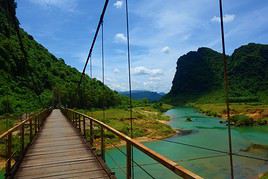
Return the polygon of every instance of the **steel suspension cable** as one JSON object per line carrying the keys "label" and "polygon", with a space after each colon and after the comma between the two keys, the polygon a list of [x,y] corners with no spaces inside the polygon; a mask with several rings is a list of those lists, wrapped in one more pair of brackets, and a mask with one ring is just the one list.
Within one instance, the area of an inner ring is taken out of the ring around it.
{"label": "steel suspension cable", "polygon": [[230,119],[230,114],[229,97],[229,88],[227,66],[227,61],[225,49],[225,41],[224,30],[223,15],[223,11],[222,0],[219,0],[220,12],[220,17],[221,33],[222,49],[222,53],[224,65],[224,84],[226,103],[226,107],[228,126],[228,135],[229,151],[230,165],[231,175],[231,179],[234,179],[233,159],[232,144],[231,124]]}
{"label": "steel suspension cable", "polygon": [[[145,168],[143,168],[141,164],[139,164],[134,160],[132,160],[133,162],[134,163],[142,170],[149,176],[154,179],[156,178],[150,174]],[[124,152],[117,146],[111,143],[117,150],[125,156],[127,157],[127,154]],[[134,165],[132,165],[132,166],[134,170]]]}
{"label": "steel suspension cable", "polygon": [[129,25],[128,8],[128,0],[125,1],[126,6],[125,4],[126,10],[126,23],[127,39],[127,52],[128,68],[128,75],[129,91],[129,100],[130,116],[130,120],[131,134],[131,138],[133,138],[133,115],[132,106],[133,108],[132,103],[132,91],[131,74],[131,65],[130,50],[129,29]]}
{"label": "steel suspension cable", "polygon": [[[132,107],[133,109],[132,102],[132,90],[131,73],[131,65],[130,48],[130,43],[129,26],[129,17],[128,4],[128,0],[125,0],[125,4],[126,18],[126,23],[127,41],[127,50],[128,68],[128,74],[129,92],[129,102],[130,118],[130,122],[131,138],[133,138],[133,112]],[[133,156],[134,158],[133,150],[133,146],[131,146],[131,153],[132,165],[131,163],[132,171],[132,178],[134,178],[134,173]]]}
{"label": "steel suspension cable", "polygon": [[100,17],[97,27],[92,43],[87,57],[86,62],[83,69],[80,80],[78,84],[78,88],[77,89],[79,90],[80,85],[83,78],[84,77],[86,68],[88,64],[88,62],[91,57],[94,46],[99,32],[101,25],[103,21],[104,17],[109,1],[110,0],[105,0],[105,3]]}
{"label": "steel suspension cable", "polygon": [[[220,153],[229,155],[229,152],[221,150],[215,149],[213,149],[206,147],[190,144],[182,142],[174,141],[166,139],[162,139],[150,138],[154,140],[162,141],[175,144],[182,145],[194,148],[210,151]],[[232,155],[245,158],[257,160],[268,162],[268,158],[264,158],[256,157],[248,155],[241,154],[237,153],[232,153]]]}
{"label": "steel suspension cable", "polygon": [[[192,158],[181,160],[179,160],[173,161],[177,163],[182,162],[186,162],[190,161],[199,160],[211,158],[215,158],[227,156],[224,154],[220,154],[216,155],[212,155],[201,157]],[[156,165],[160,165],[160,163],[156,162],[150,162],[152,163],[148,163],[138,164],[141,166],[147,166]],[[115,167],[111,167],[113,168],[109,168],[113,170],[114,169],[119,169]],[[121,166],[119,166],[122,168],[127,168],[124,166],[125,167]]]}
{"label": "steel suspension cable", "polygon": [[122,168],[125,168],[123,167],[119,164],[118,163],[112,156],[112,154],[111,156],[108,152],[107,154],[109,157],[114,163],[115,164],[119,167],[115,168],[110,168],[111,170],[118,169],[123,173],[126,175],[127,175],[126,171]]}
{"label": "steel suspension cable", "polygon": [[102,79],[103,87],[102,91],[103,89],[102,94],[103,98],[102,103],[103,101],[102,105],[103,115],[103,122],[105,119],[105,101],[104,103],[105,97],[105,73],[104,58],[104,22],[102,22],[101,27],[101,50],[102,66]]}

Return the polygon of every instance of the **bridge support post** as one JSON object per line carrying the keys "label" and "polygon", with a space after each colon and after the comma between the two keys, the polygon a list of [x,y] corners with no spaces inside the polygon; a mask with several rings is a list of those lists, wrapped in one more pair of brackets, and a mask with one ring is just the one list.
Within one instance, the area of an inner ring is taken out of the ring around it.
{"label": "bridge support post", "polygon": [[127,142],[126,145],[126,153],[127,155],[126,166],[127,164],[126,169],[127,169],[126,174],[126,176],[127,174],[126,179],[131,179],[132,177],[132,165],[131,167],[132,163],[132,159],[131,156],[132,158],[132,153],[131,146],[130,142]]}
{"label": "bridge support post", "polygon": [[81,115],[79,115],[79,128],[81,132]]}
{"label": "bridge support post", "polygon": [[25,151],[24,150],[24,124],[22,124],[21,129],[21,152]]}
{"label": "bridge support post", "polygon": [[75,112],[74,114],[73,119],[72,123],[73,121],[73,126],[75,127],[76,114]]}
{"label": "bridge support post", "polygon": [[105,160],[105,146],[104,131],[103,126],[101,126],[101,156],[103,160],[104,162]]}
{"label": "bridge support post", "polygon": [[73,125],[74,124],[75,114],[76,113],[73,113],[71,121]]}
{"label": "bridge support post", "polygon": [[75,128],[78,128],[78,119],[79,115],[77,113],[75,116]]}
{"label": "bridge support post", "polygon": [[90,146],[93,147],[94,138],[93,134],[94,136],[93,129],[93,122],[91,118],[90,121]]}
{"label": "bridge support post", "polygon": [[86,140],[86,125],[85,127],[86,123],[85,120],[87,119],[83,116],[83,134]]}
{"label": "bridge support post", "polygon": [[38,130],[37,117],[34,117],[35,129],[35,136],[37,134]]}
{"label": "bridge support post", "polygon": [[29,122],[30,128],[30,141],[31,143],[33,138],[32,129],[32,120],[31,118]]}
{"label": "bridge support post", "polygon": [[44,116],[40,118],[41,117],[37,117],[37,124],[38,132],[41,128],[42,123],[43,125],[43,121],[45,117],[46,116],[47,116],[47,114]]}
{"label": "bridge support post", "polygon": [[11,160],[12,154],[12,133],[10,133],[9,135],[8,133],[7,140],[7,157],[6,172],[6,176],[7,174],[6,179],[10,174],[11,166],[11,162],[12,158]]}

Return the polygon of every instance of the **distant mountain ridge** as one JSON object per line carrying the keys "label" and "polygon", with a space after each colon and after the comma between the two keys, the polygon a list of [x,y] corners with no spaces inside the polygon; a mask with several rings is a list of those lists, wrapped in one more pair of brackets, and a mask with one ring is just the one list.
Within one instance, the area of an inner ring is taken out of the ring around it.
{"label": "distant mountain ridge", "polygon": [[[158,101],[166,94],[164,93],[160,93],[144,90],[134,90],[133,89],[132,94],[133,99],[138,100],[144,99],[148,99],[150,101]],[[122,91],[124,92],[119,92],[119,94],[121,94],[125,96],[129,96],[129,92],[127,91]]]}
{"label": "distant mountain ridge", "polygon": [[[199,102],[203,103],[216,102],[224,102],[223,79],[223,65],[222,54],[211,49],[202,47],[196,51],[192,51],[180,57],[177,62],[177,67],[170,92],[163,98],[166,100],[175,103],[185,104],[191,102]],[[242,46],[235,50],[231,56],[227,56],[228,60],[228,75],[230,87],[230,100],[233,102],[261,102],[268,103],[268,45],[260,44],[250,43],[247,45]]]}

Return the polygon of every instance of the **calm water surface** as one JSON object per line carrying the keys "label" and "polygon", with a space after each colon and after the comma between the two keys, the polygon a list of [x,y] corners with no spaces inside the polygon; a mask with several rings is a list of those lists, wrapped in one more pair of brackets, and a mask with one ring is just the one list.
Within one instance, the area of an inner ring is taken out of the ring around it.
{"label": "calm water surface", "polygon": [[[169,110],[166,114],[172,117],[172,119],[169,124],[174,128],[191,131],[190,134],[184,135],[183,136],[179,135],[172,137],[167,140],[201,146],[224,151],[228,151],[228,147],[227,128],[224,124],[220,124],[218,119],[206,116],[200,113],[196,110],[192,108],[185,108],[181,107]],[[226,179],[230,178],[229,157],[225,154],[194,148],[187,146],[161,141],[144,143],[146,146],[175,161],[181,165],[205,178],[214,179]],[[232,128],[233,145],[233,151],[237,153],[259,157],[268,158],[268,151],[262,150],[256,150],[249,152],[240,151],[254,144],[268,145],[268,126],[258,126],[256,127],[250,127]],[[235,178],[242,179],[257,179],[259,174],[268,171],[268,163],[263,161],[239,157],[234,156]],[[168,179],[179,178],[168,170],[158,164],[153,160],[136,150],[134,150],[134,160],[144,168],[155,178],[163,178]],[[117,178],[125,178],[125,156],[115,148],[107,152],[106,158],[110,167],[116,174]],[[138,167],[135,167],[135,178],[141,179],[144,178],[151,178],[150,176]],[[186,118],[191,116],[192,122],[187,122]],[[125,148],[123,147],[120,149],[125,153]]]}

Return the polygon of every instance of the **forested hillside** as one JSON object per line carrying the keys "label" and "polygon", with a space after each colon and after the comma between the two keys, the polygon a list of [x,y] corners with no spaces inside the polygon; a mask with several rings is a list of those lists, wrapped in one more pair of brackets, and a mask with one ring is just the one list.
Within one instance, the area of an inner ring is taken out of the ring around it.
{"label": "forested hillside", "polygon": [[[173,84],[171,89],[165,99],[171,102],[179,104],[184,104],[190,102],[199,102],[203,103],[214,102],[224,102],[223,81],[223,63],[221,54],[208,48],[199,48],[196,52],[192,51],[180,57],[177,62],[177,70],[173,80]],[[228,56],[228,70],[230,89],[230,100],[233,102],[257,102],[268,103],[268,45],[250,43],[235,50],[231,56]]]}
{"label": "forested hillside", "polygon": [[88,76],[85,76],[79,92],[78,94],[77,85],[80,78],[81,74],[78,70],[66,64],[63,59],[56,57],[40,44],[34,40],[32,36],[19,27],[19,22],[16,16],[16,5],[14,1],[2,0],[0,2],[0,114],[27,111],[29,111],[51,105],[60,104],[72,107],[88,108],[93,107],[101,107],[103,104],[103,95],[105,99],[104,106],[110,106],[119,104],[121,100],[119,95],[105,86],[99,81],[95,79],[91,80]]}

